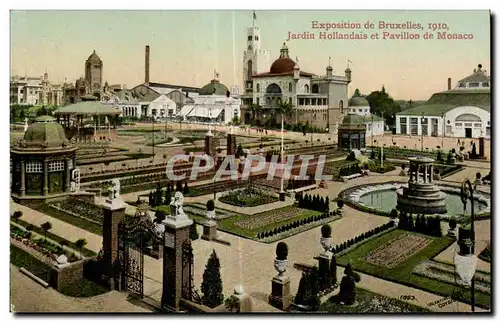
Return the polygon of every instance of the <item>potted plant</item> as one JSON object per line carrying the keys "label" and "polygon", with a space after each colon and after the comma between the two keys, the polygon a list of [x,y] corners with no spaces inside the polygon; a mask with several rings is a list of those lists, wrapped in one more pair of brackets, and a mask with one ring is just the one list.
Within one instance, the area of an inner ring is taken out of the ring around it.
{"label": "potted plant", "polygon": [[331,251],[332,243],[331,232],[332,234],[331,226],[327,224],[326,224],[321,227],[321,232],[322,236],[320,239],[320,243],[324,250],[321,254],[321,255],[325,257],[329,257],[329,252]]}
{"label": "potted plant", "polygon": [[215,204],[213,200],[211,198],[210,200],[208,200],[206,205],[207,211],[206,210],[207,219],[208,217],[210,223],[213,223],[216,216],[215,213]]}
{"label": "potted plant", "polygon": [[287,264],[288,248],[287,244],[283,242],[279,242],[277,245],[276,250],[276,258],[274,262],[274,267],[278,273],[279,274],[275,278],[282,279],[283,279]]}

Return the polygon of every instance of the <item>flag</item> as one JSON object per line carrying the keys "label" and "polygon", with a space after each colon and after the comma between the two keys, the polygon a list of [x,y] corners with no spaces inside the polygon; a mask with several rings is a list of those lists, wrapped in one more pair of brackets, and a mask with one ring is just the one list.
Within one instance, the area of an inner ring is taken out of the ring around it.
{"label": "flag", "polygon": [[257,20],[257,17],[255,11],[253,11],[253,20]]}

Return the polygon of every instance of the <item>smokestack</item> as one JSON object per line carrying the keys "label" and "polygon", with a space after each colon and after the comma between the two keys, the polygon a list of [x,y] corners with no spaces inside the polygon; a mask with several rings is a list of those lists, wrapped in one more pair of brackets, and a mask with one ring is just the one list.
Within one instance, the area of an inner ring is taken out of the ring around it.
{"label": "smokestack", "polygon": [[148,44],[145,48],[145,84],[148,85],[149,85],[150,75],[150,48]]}
{"label": "smokestack", "polygon": [[451,78],[448,78],[448,90],[451,90]]}

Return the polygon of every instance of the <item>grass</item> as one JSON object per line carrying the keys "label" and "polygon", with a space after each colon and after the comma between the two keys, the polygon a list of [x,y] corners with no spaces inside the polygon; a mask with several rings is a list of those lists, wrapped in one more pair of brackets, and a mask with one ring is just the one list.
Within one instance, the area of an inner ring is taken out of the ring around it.
{"label": "grass", "polygon": [[102,226],[97,224],[78,217],[73,216],[59,210],[55,209],[44,203],[42,203],[35,205],[29,205],[29,207],[42,213],[65,222],[72,225],[90,232],[98,235],[102,236]]}
{"label": "grass", "polygon": [[329,298],[326,302],[322,304],[319,310],[320,312],[335,313],[396,313],[409,312],[416,313],[431,312],[429,309],[421,307],[371,292],[365,289],[360,288],[356,288],[356,302],[359,303],[355,306],[346,306],[339,304],[336,295]]}
{"label": "grass", "polygon": [[229,193],[219,198],[219,201],[227,204],[242,207],[253,207],[275,202],[279,200],[277,196],[258,190],[252,191],[248,191],[248,188],[243,190],[237,190]]}
{"label": "grass", "polygon": [[[470,302],[470,294],[467,292],[463,293],[459,286],[412,274],[412,270],[421,262],[434,257],[443,251],[452,244],[454,240],[448,237],[432,237],[432,241],[421,251],[409,257],[405,260],[392,268],[382,267],[367,263],[363,260],[364,256],[381,245],[389,242],[400,235],[407,232],[396,229],[366,243],[338,258],[338,264],[344,266],[350,261],[353,268],[361,272],[387,280],[412,287],[414,287],[440,295],[445,296],[450,296],[453,294],[459,294],[458,299],[464,302]],[[476,292],[476,304],[483,308],[489,309],[491,299],[489,295],[480,292]]]}
{"label": "grass", "polygon": [[20,268],[23,267],[32,273],[36,276],[48,283],[49,281],[49,273],[51,268],[26,252],[11,244],[10,247],[10,263]]}
{"label": "grass", "polygon": [[[60,244],[64,241],[68,242],[68,247],[69,247],[75,250],[80,251],[80,249],[72,242],[52,233],[49,231],[46,233],[46,237]],[[89,257],[95,256],[98,255],[94,252],[86,248],[83,248],[82,252],[84,256]],[[40,236],[44,236],[44,231],[40,227],[33,225],[33,229],[32,231],[40,235]],[[20,219],[18,219],[17,224],[18,224],[26,228],[27,227],[31,225],[31,224],[27,222]]]}
{"label": "grass", "polygon": [[82,278],[77,280],[70,284],[64,286],[59,289],[59,292],[65,295],[73,297],[90,297],[106,293],[110,291],[108,288],[99,284],[84,278]]}

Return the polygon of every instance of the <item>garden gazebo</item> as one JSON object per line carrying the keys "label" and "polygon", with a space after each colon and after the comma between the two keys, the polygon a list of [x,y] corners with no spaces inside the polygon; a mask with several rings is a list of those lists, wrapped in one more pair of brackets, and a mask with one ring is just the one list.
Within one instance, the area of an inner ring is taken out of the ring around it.
{"label": "garden gazebo", "polygon": [[74,169],[77,146],[66,138],[63,127],[59,124],[55,122],[55,118],[48,116],[40,116],[27,129],[25,133],[24,138],[14,143],[11,148],[12,178],[11,195],[14,200],[21,203],[27,201],[52,199],[62,197],[70,193],[71,171]]}
{"label": "garden gazebo", "polygon": [[57,118],[57,122],[65,126],[67,137],[76,137],[78,141],[113,141],[116,137],[116,130],[118,122],[118,115],[122,113],[120,110],[107,106],[99,102],[88,100],[62,107],[55,111],[54,114]]}

